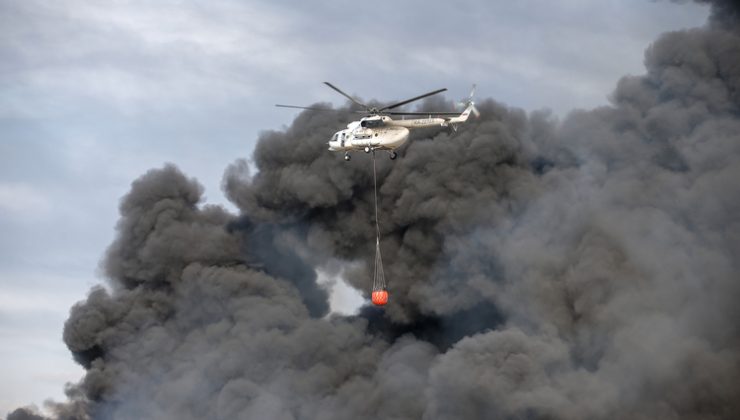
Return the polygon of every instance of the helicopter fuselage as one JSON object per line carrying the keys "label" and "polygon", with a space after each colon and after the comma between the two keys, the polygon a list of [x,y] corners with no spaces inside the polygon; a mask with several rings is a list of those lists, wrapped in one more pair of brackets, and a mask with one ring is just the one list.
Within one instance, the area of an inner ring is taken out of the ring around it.
{"label": "helicopter fuselage", "polygon": [[347,125],[347,128],[339,131],[334,134],[328,143],[330,151],[343,151],[347,152],[357,150],[385,150],[392,151],[400,147],[408,140],[410,129],[440,126],[444,127],[467,121],[472,105],[457,116],[450,118],[432,117],[396,120],[384,115],[377,115],[365,117],[358,121],[354,121]]}
{"label": "helicopter fuselage", "polygon": [[369,147],[372,150],[393,150],[401,146],[408,140],[409,134],[409,129],[404,127],[385,126],[372,128],[359,126],[355,127],[350,124],[347,129],[341,130],[336,133],[329,142],[329,151],[345,151],[362,150]]}

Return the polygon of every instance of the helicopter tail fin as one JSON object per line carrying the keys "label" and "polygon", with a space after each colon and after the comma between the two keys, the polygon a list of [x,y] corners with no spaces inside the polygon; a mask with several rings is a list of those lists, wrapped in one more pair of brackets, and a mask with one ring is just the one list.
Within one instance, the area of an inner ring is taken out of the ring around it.
{"label": "helicopter tail fin", "polygon": [[466,122],[471,112],[472,114],[479,118],[480,113],[476,107],[473,98],[476,88],[476,84],[473,84],[471,91],[468,97],[460,101],[459,105],[465,106],[465,108],[461,114],[457,117],[450,119],[450,122],[453,123]]}

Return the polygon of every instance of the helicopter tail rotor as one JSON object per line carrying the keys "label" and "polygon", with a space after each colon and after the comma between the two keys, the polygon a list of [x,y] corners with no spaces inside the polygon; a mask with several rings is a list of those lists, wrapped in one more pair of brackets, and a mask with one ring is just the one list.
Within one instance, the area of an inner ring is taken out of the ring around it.
{"label": "helicopter tail rotor", "polygon": [[477,85],[473,83],[471,91],[468,97],[462,99],[454,105],[463,108],[467,108],[469,107],[471,111],[476,117],[480,117],[480,113],[475,106],[473,99]]}

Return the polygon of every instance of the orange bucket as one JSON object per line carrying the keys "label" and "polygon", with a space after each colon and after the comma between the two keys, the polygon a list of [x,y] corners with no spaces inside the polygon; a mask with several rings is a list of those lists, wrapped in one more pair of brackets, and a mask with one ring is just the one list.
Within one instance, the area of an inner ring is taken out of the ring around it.
{"label": "orange bucket", "polygon": [[378,306],[382,306],[388,303],[388,292],[385,290],[378,290],[372,292],[372,303]]}

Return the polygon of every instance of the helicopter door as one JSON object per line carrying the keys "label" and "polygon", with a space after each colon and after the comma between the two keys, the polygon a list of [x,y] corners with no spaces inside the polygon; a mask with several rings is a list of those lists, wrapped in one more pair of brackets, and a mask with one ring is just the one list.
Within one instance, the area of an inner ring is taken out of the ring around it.
{"label": "helicopter door", "polygon": [[345,134],[346,133],[342,132],[340,134],[341,147],[344,147],[345,145]]}

